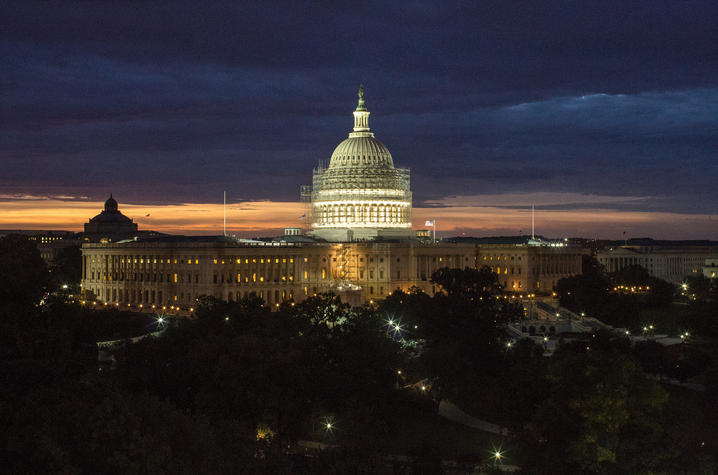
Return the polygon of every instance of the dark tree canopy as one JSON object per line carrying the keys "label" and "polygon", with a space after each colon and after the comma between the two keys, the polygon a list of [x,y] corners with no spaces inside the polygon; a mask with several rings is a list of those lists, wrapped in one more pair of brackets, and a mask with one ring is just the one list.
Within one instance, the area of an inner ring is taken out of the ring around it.
{"label": "dark tree canopy", "polygon": [[14,305],[21,306],[29,304],[37,304],[48,287],[50,281],[46,266],[35,244],[24,236],[10,234],[0,238],[0,293],[0,306]]}

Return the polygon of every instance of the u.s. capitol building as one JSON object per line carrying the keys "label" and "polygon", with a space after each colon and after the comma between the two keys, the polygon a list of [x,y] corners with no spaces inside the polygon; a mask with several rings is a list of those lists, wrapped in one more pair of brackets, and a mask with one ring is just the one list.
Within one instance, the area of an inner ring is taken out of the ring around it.
{"label": "u.s. capitol building", "polygon": [[191,308],[198,297],[205,295],[231,301],[254,293],[273,306],[288,301],[299,301],[313,294],[330,291],[338,293],[354,304],[380,299],[395,290],[417,287],[433,295],[436,289],[429,278],[438,268],[491,267],[508,292],[519,294],[550,292],[558,279],[581,272],[582,249],[544,245],[524,239],[501,243],[449,242],[418,238],[412,230],[411,214],[412,200],[409,169],[395,168],[390,152],[384,144],[375,138],[369,126],[369,114],[360,88],[353,130],[335,149],[327,167],[320,165],[314,170],[312,187],[302,187],[302,200],[306,202],[311,226],[306,235],[295,232],[270,240],[250,240],[221,236],[166,236],[84,244],[82,248],[82,284],[86,299],[118,306],[134,308],[168,307]]}

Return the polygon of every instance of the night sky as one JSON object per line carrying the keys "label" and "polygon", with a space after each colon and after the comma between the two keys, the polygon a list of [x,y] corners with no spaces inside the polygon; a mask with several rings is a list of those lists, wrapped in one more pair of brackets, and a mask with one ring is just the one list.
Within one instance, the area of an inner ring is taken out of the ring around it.
{"label": "night sky", "polygon": [[198,232],[216,229],[217,206],[225,189],[232,204],[232,229],[247,234],[297,224],[299,185],[311,183],[311,171],[350,132],[358,85],[364,83],[373,132],[392,152],[395,164],[412,168],[415,226],[434,216],[445,234],[517,234],[530,228],[529,207],[536,203],[537,223],[544,234],[616,238],[624,231],[635,237],[718,239],[718,1],[438,2],[352,2],[342,9],[331,2],[49,2],[5,1],[0,8],[2,69],[0,103],[0,228],[79,228],[112,191],[122,209],[145,229]]}

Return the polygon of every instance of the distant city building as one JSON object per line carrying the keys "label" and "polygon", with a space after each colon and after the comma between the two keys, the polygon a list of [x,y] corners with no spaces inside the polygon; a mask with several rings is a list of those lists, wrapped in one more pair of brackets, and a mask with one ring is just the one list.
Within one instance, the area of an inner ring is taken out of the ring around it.
{"label": "distant city building", "polygon": [[58,230],[0,230],[0,237],[10,234],[23,235],[36,244],[41,255],[46,262],[52,263],[62,249],[73,246],[78,246],[84,242],[113,242],[131,239],[165,236],[165,234],[152,231],[138,231],[138,225],[119,211],[117,201],[111,196],[105,203],[103,211],[84,224],[84,232],[77,233],[72,231]]}
{"label": "distant city building", "polygon": [[42,258],[48,263],[53,263],[60,251],[65,248],[79,245],[80,241],[77,233],[71,231],[57,230],[0,230],[0,237],[11,234],[26,236],[28,239],[36,244]]}
{"label": "distant city building", "polygon": [[135,236],[138,230],[138,225],[119,211],[117,202],[111,195],[105,203],[103,211],[88,221],[84,226],[84,241],[99,242],[114,241],[124,239]]}
{"label": "distant city building", "polygon": [[708,278],[716,278],[718,275],[718,257],[706,259],[703,267],[702,268],[703,275]]}
{"label": "distant city building", "polygon": [[718,247],[714,245],[692,245],[688,243],[673,242],[669,243],[654,242],[649,245],[634,245],[611,247],[597,253],[597,259],[605,268],[607,272],[615,272],[633,265],[637,265],[646,269],[651,276],[659,278],[675,284],[681,283],[689,275],[700,275],[703,271],[706,260],[718,258]]}

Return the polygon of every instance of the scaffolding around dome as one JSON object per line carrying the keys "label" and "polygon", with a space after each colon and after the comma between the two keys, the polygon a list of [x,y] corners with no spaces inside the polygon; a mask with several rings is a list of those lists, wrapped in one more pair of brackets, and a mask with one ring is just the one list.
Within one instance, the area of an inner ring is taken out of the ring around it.
{"label": "scaffolding around dome", "polygon": [[354,128],[347,138],[335,148],[328,167],[321,162],[313,171],[313,183],[311,187],[301,187],[302,201],[310,205],[307,211],[312,224],[311,234],[319,238],[335,242],[383,238],[402,238],[411,236],[411,219],[412,197],[410,186],[410,170],[406,168],[395,168],[391,154],[384,144],[375,138],[369,127],[369,112],[364,104],[363,88],[360,88],[358,105],[354,113]]}

